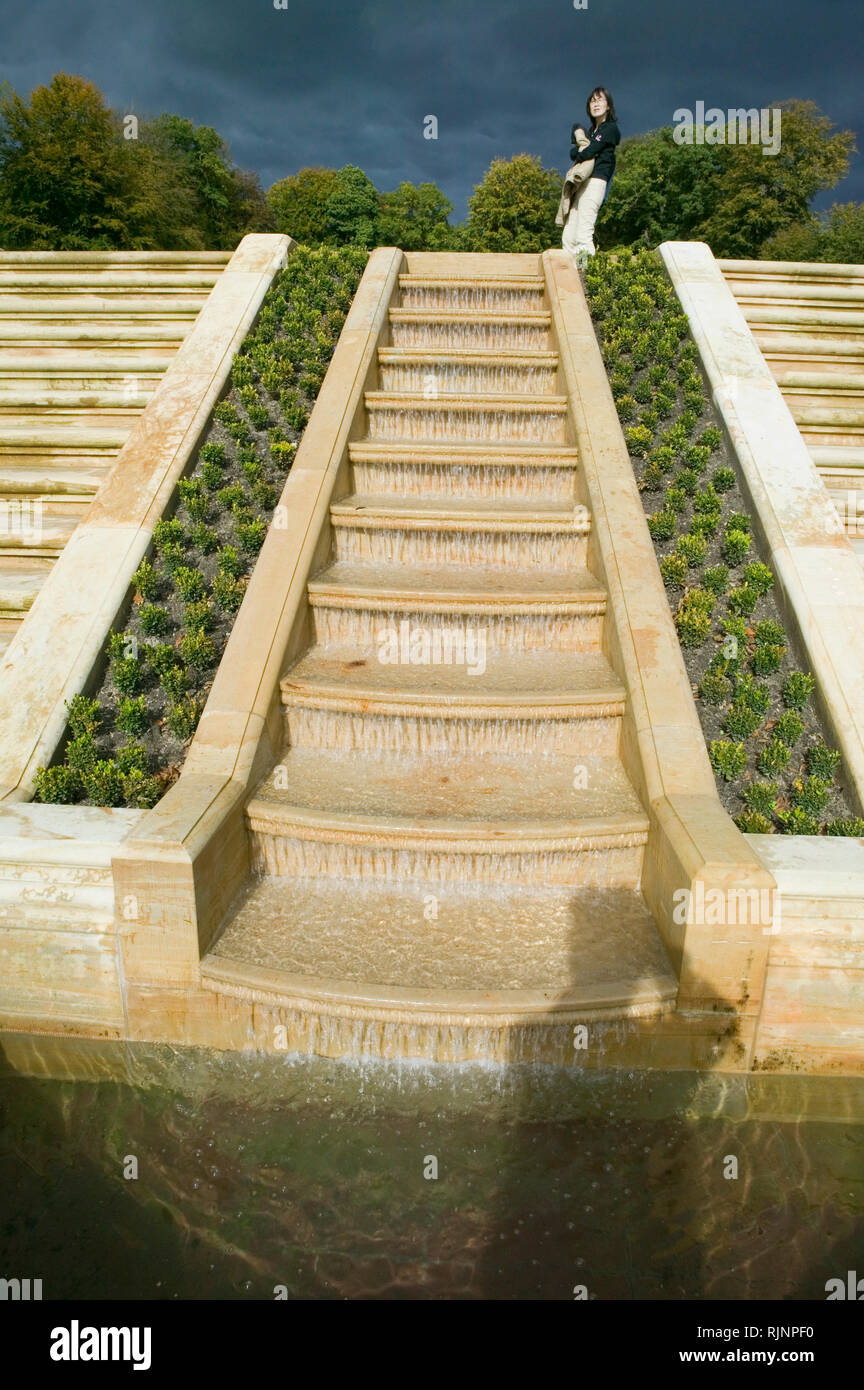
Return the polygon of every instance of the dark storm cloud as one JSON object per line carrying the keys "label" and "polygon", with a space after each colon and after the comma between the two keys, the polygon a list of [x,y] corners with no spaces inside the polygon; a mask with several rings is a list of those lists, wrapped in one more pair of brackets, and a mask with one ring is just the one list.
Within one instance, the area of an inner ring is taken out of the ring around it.
{"label": "dark storm cloud", "polygon": [[[861,129],[862,0],[729,0],[721,5],[665,0],[588,0],[588,9],[574,10],[573,0],[463,0],[459,3],[385,0],[290,0],[283,11],[268,0],[145,0],[118,6],[117,0],[0,0],[0,74],[22,95],[61,69],[93,79],[113,107],[148,115],[170,110],[220,130],[239,164],[257,170],[264,185],[307,164],[359,164],[382,189],[404,180],[438,182],[463,216],[465,200],[493,157],[527,150],[560,169],[567,165],[569,125],[583,112],[586,91],[599,82],[613,89],[625,136],[670,123],[676,107],[694,107],[697,99],[718,107],[761,106],[790,97],[812,99],[843,128]],[[848,179],[828,198],[864,199],[864,160],[857,156]],[[438,117],[438,141],[423,139],[423,117]]]}

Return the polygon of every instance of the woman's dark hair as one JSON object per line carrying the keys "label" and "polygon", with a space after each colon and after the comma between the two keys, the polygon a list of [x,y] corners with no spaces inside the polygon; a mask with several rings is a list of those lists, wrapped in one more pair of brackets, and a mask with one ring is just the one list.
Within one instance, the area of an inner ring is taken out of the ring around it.
{"label": "woman's dark hair", "polygon": [[591,113],[590,104],[593,98],[598,95],[603,95],[606,99],[608,105],[608,109],[602,120],[617,120],[613,99],[611,94],[607,88],[600,86],[593,89],[589,95],[586,105],[586,111],[593,128],[594,123],[594,119]]}

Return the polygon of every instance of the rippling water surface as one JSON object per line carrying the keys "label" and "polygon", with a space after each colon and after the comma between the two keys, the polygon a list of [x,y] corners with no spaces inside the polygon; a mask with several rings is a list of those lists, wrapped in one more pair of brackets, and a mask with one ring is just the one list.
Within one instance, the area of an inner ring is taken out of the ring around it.
{"label": "rippling water surface", "polygon": [[[826,1280],[861,1266],[864,1224],[864,1083],[836,1078],[697,1076],[685,1073],[589,1073],[525,1067],[417,1068],[160,1049],[66,1048],[39,1040],[7,1044],[0,1082],[0,1276],[42,1278],[44,1298],[272,1299],[280,1285],[289,1298],[573,1298],[577,1284],[599,1299],[824,1299]],[[131,1158],[137,1159],[138,1179],[123,1177]]]}

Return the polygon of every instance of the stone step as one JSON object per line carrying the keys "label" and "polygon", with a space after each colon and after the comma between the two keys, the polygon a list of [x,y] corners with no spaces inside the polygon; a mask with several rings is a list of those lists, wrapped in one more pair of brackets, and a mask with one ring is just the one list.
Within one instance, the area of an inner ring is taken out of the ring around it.
{"label": "stone step", "polygon": [[392,342],[395,347],[434,348],[464,350],[480,349],[495,350],[542,350],[548,348],[552,316],[545,312],[503,314],[473,313],[469,315],[448,313],[421,313],[399,309],[390,309],[389,315]]}
{"label": "stone step", "polygon": [[842,396],[848,394],[859,396],[864,395],[864,374],[838,370],[833,372],[818,372],[795,369],[781,369],[774,372],[775,379],[785,394],[787,391],[796,395],[823,394]]}
{"label": "stone step", "polygon": [[738,302],[745,319],[754,331],[774,325],[788,332],[796,326],[808,327],[814,330],[822,330],[842,328],[864,330],[864,309],[843,309],[830,306],[818,307],[797,306],[790,304],[750,304],[746,301]]}
{"label": "stone step", "polygon": [[506,884],[465,885],[417,880],[401,884],[353,881],[350,893],[338,879],[291,880],[268,876],[252,883],[232,911],[219,938],[201,961],[205,988],[291,1004],[299,998],[337,1005],[344,1014],[371,1002],[388,1002],[418,1017],[436,1010],[447,1020],[473,1012],[488,1026],[500,1014],[524,1020],[638,1016],[673,1008],[678,987],[651,916],[640,895],[625,889],[572,889]]}
{"label": "stone step", "polygon": [[851,263],[768,261],[733,258],[719,258],[718,264],[726,277],[733,278],[742,275],[770,279],[777,277],[784,280],[825,282],[834,279],[845,283],[850,280],[864,284],[864,265]]}
{"label": "stone step", "polygon": [[531,502],[537,505],[576,504],[578,457],[576,448],[558,445],[493,444],[427,445],[395,445],[360,439],[348,445],[357,491],[403,499],[445,500],[453,498],[498,500],[506,502]]}
{"label": "stone step", "polygon": [[558,358],[556,353],[536,351],[532,353],[482,349],[458,353],[404,348],[391,348],[378,351],[380,387],[384,392],[423,392],[424,398],[441,393],[550,394],[556,390]]}
{"label": "stone step", "polygon": [[419,498],[414,504],[381,497],[354,495],[330,506],[337,559],[381,563],[414,564],[508,565],[525,568],[534,565],[556,568],[585,567],[590,524],[587,510],[563,506],[540,508],[519,503],[468,501],[421,505]]}
{"label": "stone step", "polygon": [[443,395],[427,400],[421,395],[367,390],[365,397],[368,421],[368,437],[372,439],[417,440],[496,440],[567,443],[567,396],[535,397],[479,394],[470,399],[459,395]]}
{"label": "stone step", "polygon": [[95,392],[112,397],[125,404],[131,397],[146,403],[159,384],[164,371],[147,372],[140,369],[113,372],[83,369],[78,371],[59,369],[46,370],[40,367],[20,369],[8,368],[0,356],[0,400],[6,399],[13,393],[41,400],[46,393],[62,392],[79,399],[83,394]]}
{"label": "stone step", "polygon": [[79,468],[67,466],[53,466],[49,463],[34,462],[32,467],[10,464],[5,457],[0,456],[0,493],[8,496],[37,497],[60,499],[65,497],[78,501],[91,498],[100,485],[107,471],[107,463],[99,465],[89,460]]}
{"label": "stone step", "polygon": [[55,556],[64,547],[78,523],[78,517],[50,515],[43,512],[39,504],[29,504],[0,495],[0,556],[15,554],[25,554],[35,556]]}
{"label": "stone step", "polygon": [[542,277],[488,279],[484,278],[434,277],[407,274],[399,276],[400,307],[409,310],[446,310],[467,314],[477,311],[492,311],[517,312],[527,310],[540,310],[545,307],[545,286]]}
{"label": "stone step", "polygon": [[[72,414],[83,412],[119,411],[123,412],[140,411],[145,408],[157,383],[154,381],[150,391],[136,390],[107,390],[85,385],[82,389],[52,389],[46,385],[41,388],[34,383],[28,390],[5,389],[0,392],[0,415],[27,411],[40,412],[53,420],[56,412],[68,412]],[[5,385],[0,374],[0,386]]]}
{"label": "stone step", "polygon": [[225,267],[233,254],[229,251],[156,251],[134,250],[98,251],[4,251],[0,252],[0,269],[21,268],[49,268],[59,273],[79,266],[107,270],[113,268],[120,270],[136,267],[189,268]]}
{"label": "stone step", "polygon": [[735,295],[741,304],[788,303],[798,306],[811,304],[820,305],[824,304],[851,307],[864,303],[864,283],[853,283],[847,280],[825,281],[791,280],[785,277],[773,276],[762,279],[735,275],[730,282]]}
{"label": "stone step", "polygon": [[580,777],[575,779],[572,758],[563,755],[435,754],[431,756],[289,748],[247,806],[255,871],[283,876],[330,875],[346,878],[412,878],[417,875],[451,881],[512,881],[638,888],[648,820],[617,758],[583,758]]}
{"label": "stone step", "polygon": [[55,292],[52,296],[0,294],[0,328],[7,319],[36,321],[42,319],[77,322],[83,319],[133,321],[141,319],[171,321],[195,318],[208,297],[200,293],[180,295],[175,292],[136,299],[120,289],[115,297],[74,293],[67,296]]}
{"label": "stone step", "polygon": [[79,377],[100,382],[115,379],[122,382],[135,374],[144,378],[159,378],[170,366],[176,355],[174,350],[157,354],[147,349],[133,346],[104,351],[100,346],[64,349],[57,349],[54,345],[34,346],[9,345],[0,339],[0,374],[4,378],[16,375],[41,378],[62,377]]}
{"label": "stone step", "polygon": [[115,451],[123,446],[133,425],[124,425],[122,420],[116,424],[93,429],[83,423],[55,421],[49,423],[35,422],[30,426],[15,427],[5,422],[0,423],[0,451],[5,452],[24,450],[58,449],[89,451],[97,449]]}
{"label": "stone step", "polygon": [[83,290],[104,292],[108,289],[126,291],[133,289],[144,296],[153,293],[164,295],[166,291],[176,290],[184,293],[210,291],[221,275],[221,267],[180,269],[161,268],[157,267],[125,270],[111,269],[74,272],[70,270],[40,268],[11,268],[0,262],[0,295],[7,292],[44,294],[47,290],[50,294],[79,292]]}
{"label": "stone step", "polygon": [[422,754],[442,752],[542,752],[609,757],[617,755],[626,691],[600,652],[563,653],[552,651],[516,653],[479,645],[442,644],[438,650],[407,621],[396,629],[395,642],[360,651],[354,647],[313,647],[281,679],[290,746]]}
{"label": "stone step", "polygon": [[814,428],[846,431],[851,430],[857,431],[864,429],[864,401],[860,406],[850,405],[814,405],[800,404],[793,394],[786,400],[791,412],[798,425],[803,428]]}
{"label": "stone step", "polygon": [[65,320],[59,323],[18,320],[3,323],[0,336],[7,345],[15,344],[15,351],[21,351],[24,345],[56,352],[58,348],[65,347],[79,351],[91,343],[111,352],[134,345],[139,349],[143,348],[161,350],[166,348],[175,349],[187,336],[189,325],[185,320],[168,323],[111,323],[87,321],[80,323],[71,323]]}
{"label": "stone step", "polygon": [[337,561],[307,584],[317,642],[368,648],[380,644],[382,630],[397,629],[402,617],[431,631],[445,628],[473,640],[482,632],[487,645],[514,650],[599,650],[607,594],[588,571],[517,570],[505,567],[482,570],[454,565],[415,567]]}
{"label": "stone step", "polygon": [[815,443],[810,445],[809,450],[812,460],[827,484],[838,489],[854,489],[860,486],[864,480],[864,441],[858,445],[834,446]]}
{"label": "stone step", "polygon": [[50,561],[32,559],[23,561],[17,557],[1,556],[0,561],[0,614],[4,617],[23,617],[32,605],[50,569]]}
{"label": "stone step", "polygon": [[792,333],[788,334],[756,333],[755,338],[764,356],[772,363],[782,364],[783,368],[794,370],[797,364],[802,368],[812,362],[819,362],[820,371],[826,372],[857,370],[864,358],[864,333],[860,338],[820,337]]}

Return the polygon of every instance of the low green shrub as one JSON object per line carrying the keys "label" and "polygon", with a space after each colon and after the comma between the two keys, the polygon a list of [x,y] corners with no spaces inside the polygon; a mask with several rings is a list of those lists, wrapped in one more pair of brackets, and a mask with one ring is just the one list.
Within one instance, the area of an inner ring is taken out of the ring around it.
{"label": "low green shrub", "polygon": [[166,608],[146,603],[141,605],[139,613],[139,619],[142,630],[147,636],[155,636],[162,635],[171,628],[171,616]]}
{"label": "low green shrub", "polygon": [[784,704],[791,710],[800,710],[805,708],[809,701],[815,687],[815,680],[809,673],[799,672],[792,672],[783,684],[782,693]]}
{"label": "low green shrub", "polygon": [[144,733],[149,728],[150,718],[146,705],[145,696],[119,699],[115,721],[117,728],[126,733],[133,735]]}
{"label": "low green shrub", "polygon": [[166,715],[166,723],[171,732],[180,740],[185,741],[189,739],[195,731],[200,715],[200,708],[197,700],[192,697],[183,697],[170,703]]}
{"label": "low green shrub", "polygon": [[827,747],[823,740],[819,741],[807,750],[806,759],[808,772],[828,782],[832,781],[840,765],[841,757],[839,750]]}
{"label": "low green shrub", "polygon": [[788,710],[776,720],[773,731],[773,737],[781,742],[788,748],[793,748],[802,735],[804,726],[803,721],[798,713],[793,710]]}
{"label": "low green shrub", "polygon": [[674,553],[660,560],[660,571],[666,586],[671,589],[683,589],[686,580],[688,565],[687,558],[683,554]]}
{"label": "low green shrub", "polygon": [[724,740],[713,740],[710,745],[709,753],[712,765],[716,773],[728,782],[737,780],[742,774],[746,766],[747,756],[743,743]]}
{"label": "low green shrub", "polygon": [[727,526],[724,535],[722,546],[723,559],[732,567],[738,566],[746,557],[749,551],[751,542],[749,536],[746,532],[736,529],[731,529]]}
{"label": "low green shrub", "polygon": [[775,813],[779,788],[778,784],[766,781],[762,782],[753,781],[744,790],[743,796],[748,809],[758,812],[767,817],[771,817]]}
{"label": "low green shrub", "polygon": [[726,591],[728,584],[729,572],[727,566],[719,564],[705,569],[702,578],[702,582],[705,588],[718,597],[722,596]]}
{"label": "low green shrub", "polygon": [[757,760],[757,765],[760,772],[767,777],[775,776],[785,771],[789,764],[791,757],[791,750],[777,738],[771,738],[761,751]]}

